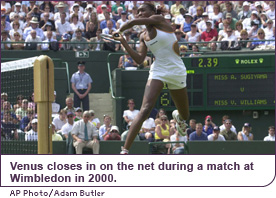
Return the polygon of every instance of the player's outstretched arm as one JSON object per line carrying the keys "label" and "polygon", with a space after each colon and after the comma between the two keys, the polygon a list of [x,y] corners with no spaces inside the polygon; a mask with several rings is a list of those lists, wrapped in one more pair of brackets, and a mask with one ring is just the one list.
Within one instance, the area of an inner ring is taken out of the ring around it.
{"label": "player's outstretched arm", "polygon": [[138,50],[137,51],[139,52],[134,51],[129,45],[122,35],[115,32],[114,34],[113,32],[113,37],[115,40],[119,40],[124,47],[127,52],[133,59],[137,64],[141,64],[143,63],[145,58],[147,54],[147,48],[144,42],[143,37],[144,34],[142,33],[140,36],[140,46]]}

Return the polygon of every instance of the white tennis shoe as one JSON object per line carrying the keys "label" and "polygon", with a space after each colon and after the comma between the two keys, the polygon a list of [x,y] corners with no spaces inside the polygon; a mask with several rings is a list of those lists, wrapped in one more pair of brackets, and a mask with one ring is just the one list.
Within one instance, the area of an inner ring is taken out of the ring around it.
{"label": "white tennis shoe", "polygon": [[174,110],[172,114],[173,119],[176,120],[176,128],[181,136],[185,136],[185,131],[188,125],[187,125],[185,120],[180,120],[180,118],[178,110]]}
{"label": "white tennis shoe", "polygon": [[130,152],[128,150],[123,148],[124,147],[121,147],[122,151],[121,150],[120,154],[128,154]]}

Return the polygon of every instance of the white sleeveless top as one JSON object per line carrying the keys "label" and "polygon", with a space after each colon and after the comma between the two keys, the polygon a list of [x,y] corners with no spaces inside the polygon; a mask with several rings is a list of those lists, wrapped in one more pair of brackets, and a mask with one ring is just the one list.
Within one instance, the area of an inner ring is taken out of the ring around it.
{"label": "white sleeveless top", "polygon": [[193,37],[191,32],[190,32],[187,33],[188,37],[188,42],[197,42],[197,38],[201,36],[202,35],[198,32],[196,32],[196,33]]}
{"label": "white sleeveless top", "polygon": [[[249,141],[247,134],[246,136],[245,133],[243,131],[241,132],[243,139],[243,141]],[[252,135],[252,133],[249,133],[249,137],[253,136]]]}
{"label": "white sleeveless top", "polygon": [[[161,30],[155,28],[157,33],[156,37],[153,39],[149,41],[145,41],[146,46],[149,48],[154,55],[155,56],[155,60],[151,66],[149,80],[150,78],[155,79],[159,79],[165,82],[168,78],[171,83],[176,84],[180,83],[178,77],[181,77],[186,76],[186,69],[184,64],[180,56],[175,52],[173,47],[177,40],[175,35],[174,32],[165,32]],[[175,82],[171,82],[174,81],[175,79]]]}

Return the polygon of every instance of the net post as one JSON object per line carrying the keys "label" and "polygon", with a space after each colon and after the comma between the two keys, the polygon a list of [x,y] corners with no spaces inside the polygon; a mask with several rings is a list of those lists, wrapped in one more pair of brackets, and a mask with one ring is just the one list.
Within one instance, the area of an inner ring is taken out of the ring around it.
{"label": "net post", "polygon": [[52,60],[48,56],[42,55],[37,58],[34,63],[34,100],[37,104],[38,128],[38,154],[52,154],[52,129],[51,125],[52,121],[52,103],[54,100],[54,65]]}

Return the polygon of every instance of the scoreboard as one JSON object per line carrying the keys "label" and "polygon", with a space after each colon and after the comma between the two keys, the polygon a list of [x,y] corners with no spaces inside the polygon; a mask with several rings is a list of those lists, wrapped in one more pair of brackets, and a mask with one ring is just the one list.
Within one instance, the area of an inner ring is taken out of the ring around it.
{"label": "scoreboard", "polygon": [[252,73],[233,73],[211,74],[207,74],[207,91],[207,106],[231,106],[235,107],[242,106],[274,106],[274,102],[275,98],[274,96],[275,86],[275,80],[274,82],[275,73],[271,72],[264,73],[264,72],[255,73],[251,72]]}
{"label": "scoreboard", "polygon": [[[254,55],[246,56],[242,55],[228,56],[196,57],[184,59],[183,60],[187,69],[187,85],[190,109],[193,110],[232,110],[267,109],[275,109],[275,54],[263,54],[259,55]],[[175,106],[165,83],[164,87],[157,102],[157,108],[163,108],[167,110],[171,110],[175,109]]]}

